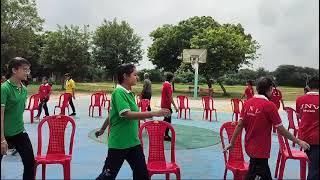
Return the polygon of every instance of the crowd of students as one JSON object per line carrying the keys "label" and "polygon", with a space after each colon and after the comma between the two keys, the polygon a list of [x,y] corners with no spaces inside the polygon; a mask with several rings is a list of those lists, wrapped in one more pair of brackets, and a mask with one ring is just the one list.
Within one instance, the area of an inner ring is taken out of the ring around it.
{"label": "crowd of students", "polygon": [[[249,171],[245,179],[272,179],[268,161],[270,157],[271,141],[271,133],[272,127],[275,127],[280,134],[292,141],[300,145],[309,157],[309,162],[308,179],[319,179],[319,77],[312,77],[307,83],[308,93],[296,99],[296,110],[301,122],[299,129],[299,138],[295,137],[284,128],[278,112],[281,103],[284,109],[281,91],[276,86],[272,79],[264,77],[260,77],[256,82],[256,87],[257,95],[254,94],[253,81],[248,81],[243,97],[247,97],[241,112],[240,119],[232,137],[230,144],[226,147],[225,151],[232,149],[236,138],[244,127],[246,133],[244,138],[246,152],[250,158]],[[133,172],[133,179],[149,179],[145,158],[138,136],[138,121],[142,119],[155,117],[164,117],[164,121],[171,123],[172,104],[176,112],[178,109],[172,97],[172,83],[174,80],[174,76],[171,72],[166,74],[166,80],[163,84],[161,98],[161,109],[156,111],[151,111],[150,106],[147,112],[140,112],[135,100],[135,95],[132,91],[132,87],[136,85],[138,79],[136,67],[132,64],[121,64],[117,70],[117,75],[118,83],[111,96],[111,106],[110,113],[100,129],[95,132],[97,137],[103,134],[109,125],[110,131],[108,139],[108,153],[101,172],[96,179],[100,180],[111,179],[115,179],[124,161],[128,162]],[[1,87],[1,159],[7,153],[8,145],[14,146],[21,157],[24,166],[23,179],[34,179],[34,155],[31,143],[28,135],[24,127],[23,118],[23,114],[27,97],[27,89],[22,83],[30,73],[30,64],[26,59],[17,57],[12,59],[9,63],[8,79],[3,81]],[[49,116],[47,105],[52,91],[47,79],[45,78],[39,88],[40,102],[39,111],[36,118],[40,118],[42,107],[45,111],[45,115]],[[69,115],[76,115],[74,104],[72,99],[75,99],[75,83],[70,74],[65,74],[66,82],[66,92],[71,94],[69,101],[73,112]],[[151,82],[148,74],[145,74],[144,86],[142,93],[142,97],[150,100],[152,95],[151,86]],[[167,141],[171,140],[167,129],[163,137]]]}

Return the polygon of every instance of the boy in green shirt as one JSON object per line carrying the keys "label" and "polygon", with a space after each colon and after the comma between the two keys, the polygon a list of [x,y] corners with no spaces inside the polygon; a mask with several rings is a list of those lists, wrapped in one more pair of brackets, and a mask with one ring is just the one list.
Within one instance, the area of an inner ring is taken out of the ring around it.
{"label": "boy in green shirt", "polygon": [[0,160],[2,160],[3,155],[6,155],[8,148],[8,144],[14,146],[20,155],[24,166],[23,179],[28,180],[34,179],[34,155],[31,143],[27,133],[25,132],[23,118],[23,113],[25,108],[25,104],[27,97],[27,91],[26,87],[22,84],[21,80],[26,80],[28,75],[30,72],[30,64],[25,58],[17,57],[10,60],[8,66],[8,80],[4,82],[1,86],[1,155]]}

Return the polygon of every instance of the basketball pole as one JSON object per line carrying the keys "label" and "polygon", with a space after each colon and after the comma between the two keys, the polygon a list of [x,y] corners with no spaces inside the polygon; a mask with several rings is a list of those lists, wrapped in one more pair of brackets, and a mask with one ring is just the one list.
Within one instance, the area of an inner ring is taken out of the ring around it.
{"label": "basketball pole", "polygon": [[199,62],[198,64],[199,57],[196,57],[195,60],[194,66],[195,72],[194,87],[194,98],[197,98],[198,94],[197,96],[198,92],[198,72]]}

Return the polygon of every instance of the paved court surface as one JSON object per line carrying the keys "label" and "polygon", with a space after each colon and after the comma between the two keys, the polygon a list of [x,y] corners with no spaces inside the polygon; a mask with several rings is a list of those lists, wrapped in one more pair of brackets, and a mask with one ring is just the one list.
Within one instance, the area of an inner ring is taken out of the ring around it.
{"label": "paved court surface", "polygon": [[[76,132],[71,170],[71,175],[72,179],[95,179],[101,171],[107,152],[107,145],[99,142],[89,137],[91,132],[95,129],[100,127],[105,119],[106,115],[106,110],[103,111],[103,117],[88,117],[88,111],[89,97],[84,96],[79,98],[74,102],[78,113],[75,117],[76,125]],[[176,151],[176,159],[181,168],[182,179],[222,179],[224,171],[224,163],[221,143],[217,142],[217,138],[209,135],[206,141],[214,141],[217,143],[203,143],[208,145],[204,147],[199,145],[200,149],[196,145],[191,148],[178,148]],[[191,112],[191,116],[192,120],[186,120],[176,119],[176,114],[173,114],[173,118],[172,123],[180,129],[176,136],[185,136],[181,131],[181,127],[187,127],[186,138],[176,138],[193,141],[197,141],[197,137],[202,132],[214,131],[211,134],[218,134],[222,123],[231,119],[231,113],[223,111],[219,111],[219,107],[217,107],[218,115],[218,122],[209,122],[202,119],[202,112],[197,108]],[[23,168],[20,157],[18,154],[15,156],[5,156],[2,161],[1,168],[1,179],[21,179]],[[288,160],[286,164],[284,179],[299,179],[299,161]],[[29,124],[29,112],[25,112],[24,116],[26,122],[25,127],[31,139],[35,155],[37,146],[37,127],[38,123]],[[47,179],[62,179],[64,174],[60,165],[47,165]],[[271,157],[269,163],[273,176],[279,146],[275,133],[273,137]],[[132,179],[132,172],[128,164],[125,162],[118,175],[117,179]],[[49,104],[49,111],[53,114],[53,106],[57,103],[57,99],[53,98]],[[281,111],[280,113],[286,127],[287,126],[286,115]],[[152,179],[165,179],[165,175],[154,175]],[[37,179],[41,179],[41,166],[38,166]],[[228,172],[227,179],[233,179],[232,173]],[[221,102],[221,107],[225,107],[229,106],[229,101],[226,105]],[[157,101],[152,105],[157,107]],[[196,127],[194,133],[191,127]],[[175,179],[174,174],[170,177]],[[166,152],[169,158],[169,151]],[[245,155],[246,161],[249,158]],[[44,136],[49,137],[46,133]],[[192,103],[197,105],[197,102]],[[201,141],[204,141],[202,136]],[[188,141],[186,145],[190,144]]]}

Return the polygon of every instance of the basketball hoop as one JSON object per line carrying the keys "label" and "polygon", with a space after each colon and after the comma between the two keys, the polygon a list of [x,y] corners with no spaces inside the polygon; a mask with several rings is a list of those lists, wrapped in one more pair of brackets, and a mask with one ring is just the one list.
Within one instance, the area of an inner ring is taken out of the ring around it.
{"label": "basketball hoop", "polygon": [[182,54],[183,62],[187,63],[191,63],[192,68],[195,70],[195,79],[194,84],[195,82],[194,89],[194,98],[198,97],[197,96],[198,78],[198,73],[199,63],[206,63],[207,50],[205,49],[184,49]]}

